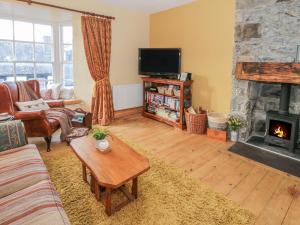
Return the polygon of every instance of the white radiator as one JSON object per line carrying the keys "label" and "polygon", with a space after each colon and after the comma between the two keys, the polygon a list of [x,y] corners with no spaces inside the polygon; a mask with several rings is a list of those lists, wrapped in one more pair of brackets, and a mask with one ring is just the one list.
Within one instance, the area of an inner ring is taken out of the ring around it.
{"label": "white radiator", "polygon": [[132,108],[139,107],[143,105],[143,88],[142,84],[127,84],[125,85],[113,85],[113,95],[114,109],[117,110],[127,109]]}

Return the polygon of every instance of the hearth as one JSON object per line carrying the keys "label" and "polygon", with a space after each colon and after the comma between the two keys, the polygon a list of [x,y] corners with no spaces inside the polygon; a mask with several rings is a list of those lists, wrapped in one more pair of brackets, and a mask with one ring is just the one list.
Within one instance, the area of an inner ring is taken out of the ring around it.
{"label": "hearth", "polygon": [[299,115],[291,114],[289,112],[289,105],[291,85],[287,84],[282,84],[282,87],[280,99],[280,106],[279,111],[267,111],[266,126],[265,143],[282,147],[287,149],[292,152],[295,152],[296,144],[297,146],[298,135],[299,119]]}

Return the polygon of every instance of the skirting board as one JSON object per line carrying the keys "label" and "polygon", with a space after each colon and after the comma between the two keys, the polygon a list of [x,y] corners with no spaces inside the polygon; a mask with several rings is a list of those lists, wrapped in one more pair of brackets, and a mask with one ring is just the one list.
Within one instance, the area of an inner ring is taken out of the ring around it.
{"label": "skirting board", "polygon": [[143,109],[143,107],[135,107],[137,108],[133,108],[120,110],[115,111],[115,118],[121,118],[129,115],[136,114],[141,114]]}

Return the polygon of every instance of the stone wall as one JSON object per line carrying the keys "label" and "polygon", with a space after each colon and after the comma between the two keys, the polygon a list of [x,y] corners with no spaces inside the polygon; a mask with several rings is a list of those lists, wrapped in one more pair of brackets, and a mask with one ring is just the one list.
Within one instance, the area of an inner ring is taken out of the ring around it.
{"label": "stone wall", "polygon": [[[246,140],[250,135],[255,134],[263,135],[265,130],[265,125],[266,111],[271,110],[278,110],[279,104],[280,85],[263,83],[248,81],[239,81],[235,79],[235,70],[236,62],[291,62],[295,61],[297,45],[300,45],[300,0],[237,0],[236,11],[236,19],[235,46],[233,64],[233,85],[231,108],[233,114],[239,114],[248,122],[248,126],[240,131],[240,140]],[[300,114],[300,86],[293,86],[290,107],[290,112]]]}

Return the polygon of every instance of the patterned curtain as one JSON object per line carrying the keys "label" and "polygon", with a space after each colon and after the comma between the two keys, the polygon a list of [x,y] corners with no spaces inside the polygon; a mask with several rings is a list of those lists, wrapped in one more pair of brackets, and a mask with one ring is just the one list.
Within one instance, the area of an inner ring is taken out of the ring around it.
{"label": "patterned curtain", "polygon": [[104,18],[97,17],[88,15],[83,15],[81,18],[82,31],[83,35],[85,52],[88,65],[91,75],[95,82],[92,99],[93,124],[108,125],[110,124],[114,117],[114,112],[112,96],[112,91],[110,82],[109,77],[110,66],[111,46],[111,20]]}

